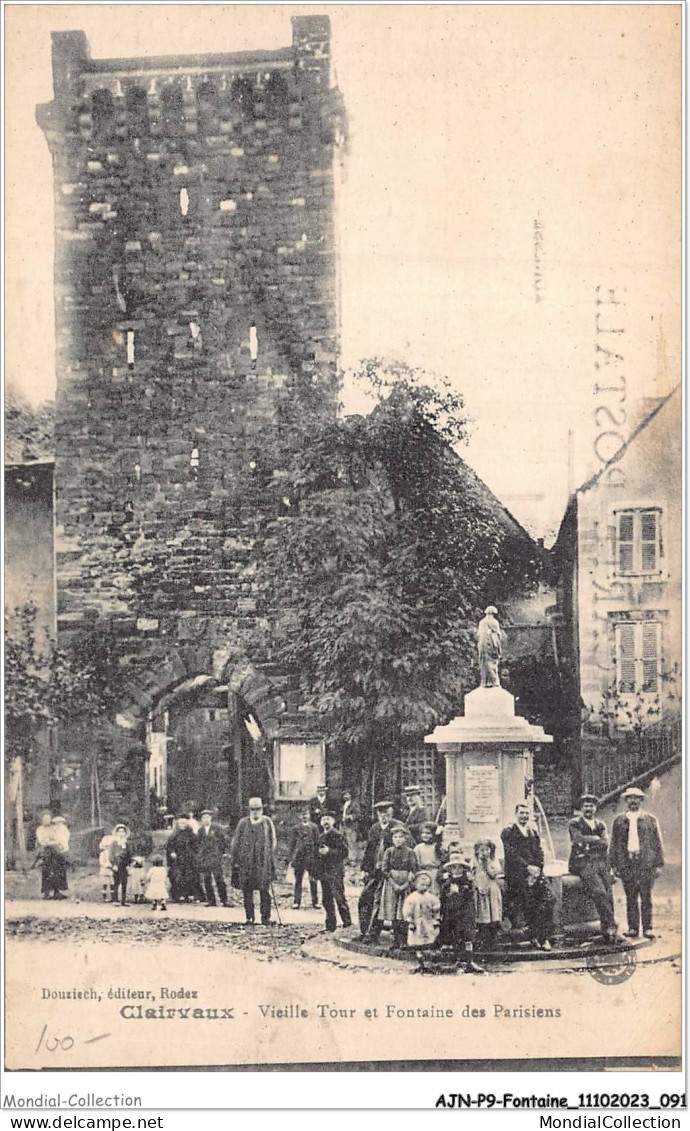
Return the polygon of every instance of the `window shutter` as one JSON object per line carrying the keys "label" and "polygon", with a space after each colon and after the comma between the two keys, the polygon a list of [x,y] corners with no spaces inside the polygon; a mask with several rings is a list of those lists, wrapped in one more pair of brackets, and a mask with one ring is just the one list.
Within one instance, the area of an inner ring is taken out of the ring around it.
{"label": "window shutter", "polygon": [[619,692],[624,693],[634,692],[635,688],[635,624],[623,624],[618,626],[618,658]]}
{"label": "window shutter", "polygon": [[634,517],[632,513],[623,513],[618,516],[618,568],[620,573],[632,573],[634,566],[633,556],[634,538]]}
{"label": "window shutter", "polygon": [[657,529],[658,517],[655,511],[642,512],[640,517],[641,528],[642,572],[654,572],[657,568]]}
{"label": "window shutter", "polygon": [[642,691],[647,692],[656,692],[658,688],[659,674],[658,670],[659,648],[659,624],[651,622],[642,624],[642,662],[643,674]]}

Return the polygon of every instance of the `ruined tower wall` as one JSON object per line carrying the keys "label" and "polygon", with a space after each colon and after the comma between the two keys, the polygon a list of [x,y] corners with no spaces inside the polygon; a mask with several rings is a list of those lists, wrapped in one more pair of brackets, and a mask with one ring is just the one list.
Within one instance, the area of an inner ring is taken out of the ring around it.
{"label": "ruined tower wall", "polygon": [[333,165],[339,130],[339,102],[329,78],[330,29],[327,17],[307,16],[293,19],[293,43],[282,50],[225,55],[129,59],[91,59],[83,32],[56,33],[53,38],[54,101],[37,112],[53,155],[55,180],[57,413],[56,438],[58,625],[64,640],[89,617],[105,618],[122,647],[151,669],[160,661],[187,676],[218,664],[218,650],[233,651],[246,627],[264,624],[265,609],[254,582],[255,558],[266,520],[285,506],[280,446],[303,442],[312,415],[336,411],[337,325],[333,220]]}

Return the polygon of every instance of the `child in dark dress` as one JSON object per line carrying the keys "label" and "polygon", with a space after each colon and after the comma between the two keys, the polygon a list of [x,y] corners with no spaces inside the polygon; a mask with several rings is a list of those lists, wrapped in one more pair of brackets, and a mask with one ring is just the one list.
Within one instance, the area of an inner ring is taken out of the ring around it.
{"label": "child in dark dress", "polygon": [[393,947],[398,948],[404,947],[407,934],[407,923],[403,913],[403,905],[412,886],[417,869],[417,863],[414,852],[406,841],[407,835],[405,828],[397,827],[392,830],[392,846],[386,849],[383,858],[383,881],[380,896],[379,918],[384,925],[391,924],[393,935]]}
{"label": "child in dark dress", "polygon": [[452,843],[449,847],[449,860],[442,868],[440,876],[441,894],[441,926],[439,942],[443,948],[452,949],[455,955],[463,954],[465,958],[465,973],[481,973],[485,972],[473,960],[473,953],[476,924],[475,895],[471,867],[464,857],[459,845]]}

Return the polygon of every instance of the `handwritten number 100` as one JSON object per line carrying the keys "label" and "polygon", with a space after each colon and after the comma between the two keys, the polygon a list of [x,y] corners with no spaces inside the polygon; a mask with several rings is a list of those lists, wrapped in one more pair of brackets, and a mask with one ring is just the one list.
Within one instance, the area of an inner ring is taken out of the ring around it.
{"label": "handwritten number 100", "polygon": [[74,1045],[74,1039],[69,1034],[61,1039],[56,1037],[50,1038],[46,1036],[48,1025],[44,1026],[35,1051],[36,1055],[40,1051],[42,1044],[46,1051],[52,1053],[59,1049],[63,1051],[69,1051]]}

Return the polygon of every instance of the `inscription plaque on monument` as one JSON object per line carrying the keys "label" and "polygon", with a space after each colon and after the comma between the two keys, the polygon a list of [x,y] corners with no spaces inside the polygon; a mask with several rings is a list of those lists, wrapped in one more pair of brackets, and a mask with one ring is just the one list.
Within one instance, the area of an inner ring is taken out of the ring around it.
{"label": "inscription plaque on monument", "polygon": [[465,769],[466,801],[465,805],[466,821],[474,823],[492,823],[500,820],[499,770],[497,766],[487,765],[467,765]]}

